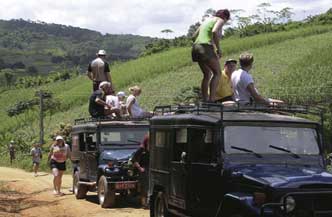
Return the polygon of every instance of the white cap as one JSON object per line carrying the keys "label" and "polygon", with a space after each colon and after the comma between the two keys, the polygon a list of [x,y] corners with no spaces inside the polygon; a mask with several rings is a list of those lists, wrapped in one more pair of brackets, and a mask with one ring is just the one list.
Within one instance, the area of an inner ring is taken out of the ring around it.
{"label": "white cap", "polygon": [[103,89],[101,88],[106,85],[111,86],[111,83],[107,81],[104,81],[99,84],[99,89]]}
{"label": "white cap", "polygon": [[10,143],[15,143],[14,140],[11,140]]}
{"label": "white cap", "polygon": [[56,141],[61,140],[65,141],[64,140],[62,136],[57,136],[56,139]]}
{"label": "white cap", "polygon": [[125,92],[121,91],[117,93],[117,96],[126,97],[126,96]]}
{"label": "white cap", "polygon": [[106,56],[106,51],[104,50],[99,50],[97,54],[98,55],[102,56]]}

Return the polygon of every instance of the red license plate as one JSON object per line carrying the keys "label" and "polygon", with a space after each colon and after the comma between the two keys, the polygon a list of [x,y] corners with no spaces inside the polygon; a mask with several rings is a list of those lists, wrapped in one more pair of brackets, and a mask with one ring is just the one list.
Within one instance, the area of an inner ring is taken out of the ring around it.
{"label": "red license plate", "polygon": [[132,189],[136,187],[136,183],[116,183],[115,185],[115,189],[120,190],[128,189]]}

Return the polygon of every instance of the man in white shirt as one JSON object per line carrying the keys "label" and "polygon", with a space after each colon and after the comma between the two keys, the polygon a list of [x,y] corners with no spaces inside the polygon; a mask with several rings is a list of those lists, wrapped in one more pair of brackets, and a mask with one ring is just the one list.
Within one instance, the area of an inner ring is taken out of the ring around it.
{"label": "man in white shirt", "polygon": [[232,73],[231,79],[233,88],[234,94],[233,96],[235,101],[240,103],[243,104],[249,104],[253,102],[260,104],[264,104],[269,105],[275,103],[283,103],[283,101],[271,99],[267,99],[260,95],[254,85],[254,81],[251,74],[249,72],[252,68],[254,60],[254,58],[252,54],[248,53],[242,53],[240,56],[239,60],[240,64],[240,69]]}

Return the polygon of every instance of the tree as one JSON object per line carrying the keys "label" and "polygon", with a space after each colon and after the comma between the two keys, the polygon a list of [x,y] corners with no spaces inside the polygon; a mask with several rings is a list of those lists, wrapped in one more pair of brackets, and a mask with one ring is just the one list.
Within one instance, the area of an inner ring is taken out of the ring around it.
{"label": "tree", "polygon": [[187,37],[189,38],[193,37],[194,34],[198,28],[199,28],[200,24],[201,23],[197,22],[194,24],[190,25],[189,29],[188,30]]}
{"label": "tree", "polygon": [[278,12],[278,17],[281,23],[286,23],[291,21],[291,17],[294,13],[291,10],[293,9],[289,7],[286,7],[284,8]]}
{"label": "tree", "polygon": [[4,75],[7,87],[8,85],[9,87],[12,83],[14,79],[14,73],[13,75],[12,70],[2,70],[4,71]]}
{"label": "tree", "polygon": [[171,33],[172,33],[174,32],[170,29],[163,29],[165,30],[161,30],[161,33],[167,34],[166,35],[168,39],[168,35]]}
{"label": "tree", "polygon": [[210,8],[208,9],[207,9],[202,17],[202,22],[207,18],[211,16],[215,15],[216,12],[217,11],[211,8]]}
{"label": "tree", "polygon": [[27,68],[27,72],[30,74],[32,74],[32,75],[37,73],[38,71],[36,67],[34,66],[30,66]]}

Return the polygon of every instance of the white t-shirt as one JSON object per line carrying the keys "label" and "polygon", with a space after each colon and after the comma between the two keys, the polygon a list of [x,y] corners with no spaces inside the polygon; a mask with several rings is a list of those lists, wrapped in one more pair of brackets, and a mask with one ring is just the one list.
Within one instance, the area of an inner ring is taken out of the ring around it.
{"label": "white t-shirt", "polygon": [[129,95],[127,99],[126,104],[126,105],[128,109],[128,105],[134,100],[134,102],[131,107],[131,113],[133,118],[141,117],[144,116],[144,112],[142,108],[140,107],[136,98],[134,95]]}
{"label": "white t-shirt", "polygon": [[249,84],[254,83],[252,76],[246,71],[242,69],[238,69],[238,70],[233,72],[231,78],[234,95],[233,96],[234,100],[237,101],[245,103],[249,103],[250,101],[251,95],[247,88]]}
{"label": "white t-shirt", "polygon": [[119,100],[117,96],[109,95],[107,96],[106,97],[106,104],[111,105],[112,107],[120,109],[120,104]]}

